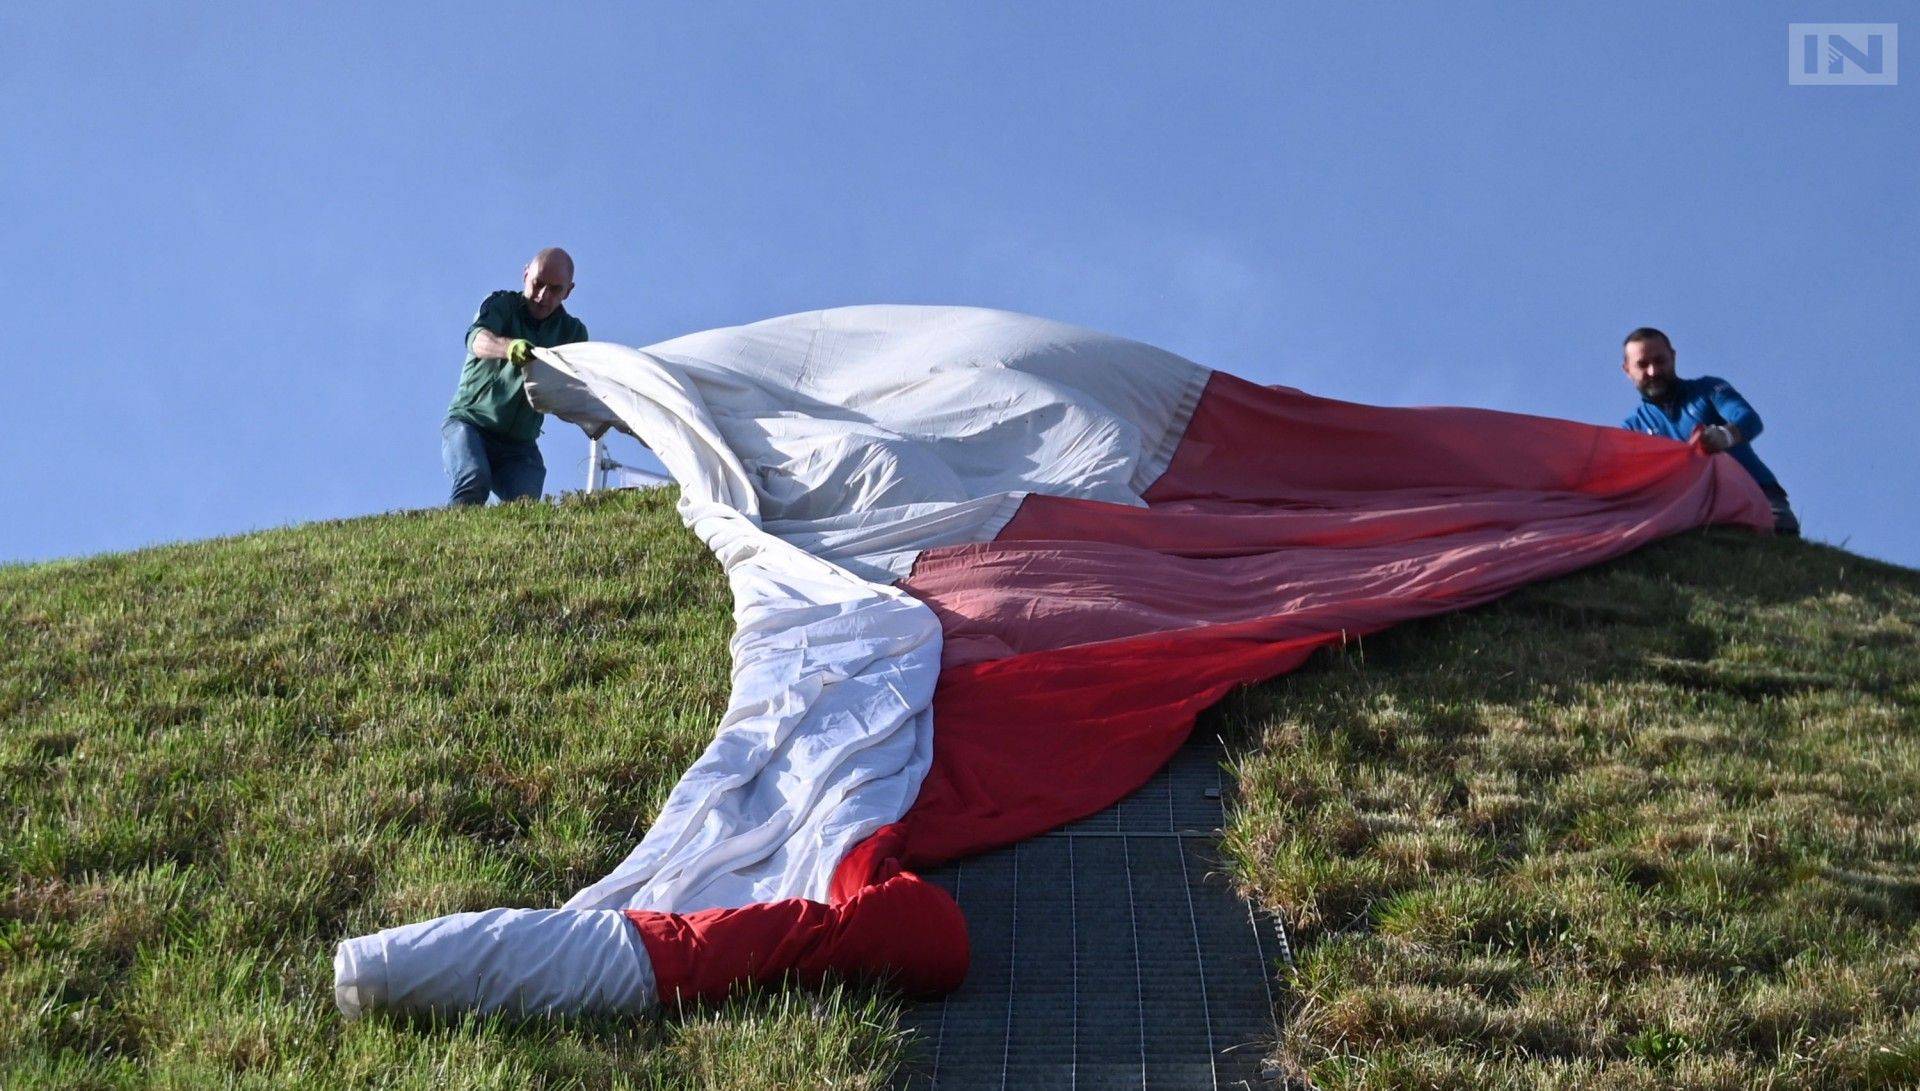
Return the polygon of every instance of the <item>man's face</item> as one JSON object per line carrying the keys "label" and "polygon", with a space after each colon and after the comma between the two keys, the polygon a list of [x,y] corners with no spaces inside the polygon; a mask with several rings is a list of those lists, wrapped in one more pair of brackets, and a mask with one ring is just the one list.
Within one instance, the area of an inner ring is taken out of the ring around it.
{"label": "man's face", "polygon": [[536,321],[544,320],[558,308],[572,290],[572,270],[562,261],[537,259],[525,268],[523,294],[529,311]]}
{"label": "man's face", "polygon": [[1674,380],[1674,364],[1675,354],[1668,344],[1656,337],[1627,343],[1624,347],[1623,369],[1640,393],[1647,398],[1660,398],[1668,392]]}

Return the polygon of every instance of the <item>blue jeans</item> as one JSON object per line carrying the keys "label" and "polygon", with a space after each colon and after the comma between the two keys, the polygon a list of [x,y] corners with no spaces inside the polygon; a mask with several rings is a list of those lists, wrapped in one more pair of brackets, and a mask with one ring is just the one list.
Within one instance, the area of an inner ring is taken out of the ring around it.
{"label": "blue jeans", "polygon": [[542,495],[546,469],[536,441],[515,441],[501,438],[469,422],[448,418],[442,427],[442,452],[443,466],[452,483],[450,505],[483,505],[490,491],[504,501]]}

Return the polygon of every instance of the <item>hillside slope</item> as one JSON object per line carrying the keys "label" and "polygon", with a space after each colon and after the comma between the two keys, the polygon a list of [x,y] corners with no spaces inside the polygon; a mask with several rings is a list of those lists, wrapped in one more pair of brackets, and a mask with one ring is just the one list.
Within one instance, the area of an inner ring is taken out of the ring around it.
{"label": "hillside slope", "polygon": [[346,1025],[333,1009],[330,956],[340,938],[455,910],[555,904],[624,857],[725,706],[730,599],[717,564],[676,519],[668,492],[544,504],[396,514],[54,564],[0,569],[0,639],[8,650],[0,690],[0,952],[0,1085],[99,1084],[452,1087],[766,1085],[877,1081],[895,1054],[891,1017],[866,996],[774,997],[675,1024],[540,1020],[410,1028],[379,1018]]}
{"label": "hillside slope", "polygon": [[1449,1087],[1920,1087],[1920,574],[1803,542],[1710,531],[1682,536],[1570,578],[1534,586],[1492,606],[1402,627],[1352,646],[1287,679],[1243,693],[1212,714],[1212,724],[1241,739],[1242,808],[1228,832],[1239,878],[1293,921],[1302,953],[1292,985],[1283,1056],[1324,1088]]}
{"label": "hillside slope", "polygon": [[[729,601],[718,569],[656,491],[489,509],[396,514],[69,562],[0,568],[0,799],[0,1084],[500,1086],[883,1085],[903,1047],[887,999],[854,990],[761,997],[677,1021],[343,1022],[332,1012],[328,957],[340,937],[462,908],[554,904],[623,857],[716,721],[725,701]],[[1619,1086],[1900,1083],[1920,1071],[1920,842],[1920,575],[1804,543],[1695,534],[1493,606],[1387,633],[1229,701],[1204,724],[1238,742],[1244,801],[1228,835],[1242,882],[1299,923],[1302,944],[1282,1056],[1325,1086],[1576,1086],[1602,1067]]]}

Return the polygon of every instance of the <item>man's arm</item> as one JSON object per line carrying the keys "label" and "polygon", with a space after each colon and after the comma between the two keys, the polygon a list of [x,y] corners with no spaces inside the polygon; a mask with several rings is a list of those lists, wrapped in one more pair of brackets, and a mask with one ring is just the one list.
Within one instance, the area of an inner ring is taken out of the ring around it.
{"label": "man's arm", "polygon": [[508,309],[515,299],[510,292],[497,292],[485,300],[470,326],[467,338],[468,350],[478,359],[504,359],[517,366],[524,366],[531,358],[531,344],[521,339],[510,338],[496,331],[508,327]]}
{"label": "man's arm", "polygon": [[1733,444],[1753,440],[1759,436],[1763,426],[1760,416],[1746,400],[1729,384],[1721,380],[1713,380],[1709,390],[1709,399],[1725,423],[1733,433]]}
{"label": "man's arm", "polygon": [[476,328],[471,331],[469,339],[469,349],[475,357],[483,359],[508,359],[510,352],[510,347],[513,340],[485,328]]}

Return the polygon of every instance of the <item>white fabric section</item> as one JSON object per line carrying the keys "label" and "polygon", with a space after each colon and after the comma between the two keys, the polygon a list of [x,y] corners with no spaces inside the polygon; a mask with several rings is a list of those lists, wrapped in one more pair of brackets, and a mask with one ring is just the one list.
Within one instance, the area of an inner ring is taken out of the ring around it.
{"label": "white fabric section", "polygon": [[796,896],[823,899],[838,861],[864,836],[905,813],[931,760],[930,701],[938,664],[939,628],[928,609],[889,587],[926,547],[992,538],[1033,490],[1139,505],[1141,491],[1164,470],[1207,377],[1207,370],[1153,347],[1039,319],[979,309],[875,306],[814,312],[682,337],[640,350],[597,342],[539,351],[527,379],[532,404],[597,434],[618,426],[648,445],[683,486],[682,517],[712,547],[729,574],[737,603],[732,702],[714,742],[681,781],[641,844],[615,872],[569,900],[568,907],[627,907],[685,911]]}
{"label": "white fabric section", "polygon": [[930,609],[887,584],[869,582],[766,532],[757,525],[761,496],[709,413],[705,394],[728,388],[694,383],[686,373],[647,352],[597,343],[543,354],[529,379],[540,391],[535,404],[590,423],[601,412],[648,444],[682,486],[681,517],[720,558],[735,597],[732,698],[713,742],[677,785],[643,841],[613,873],[569,900],[567,908],[645,908],[684,912],[798,896],[824,900],[834,867],[854,844],[905,812],[931,762],[930,702],[939,664],[940,628]]}
{"label": "white fabric section", "polygon": [[455,914],[347,940],[338,946],[334,961],[336,1006],[350,1020],[373,1008],[413,1012],[506,1011],[518,1014],[557,1012],[641,1012],[657,1004],[657,988],[648,955],[635,927],[618,911],[500,910]]}
{"label": "white fabric section", "polygon": [[[958,307],[864,306],[810,312],[668,340],[644,349],[647,358],[678,375],[706,411],[714,442],[727,449],[755,498],[750,513],[771,533],[829,556],[844,568],[881,583],[906,576],[919,549],[993,538],[1027,491],[1132,504],[1165,469],[1210,373],[1190,361],[1148,345],[1064,324],[1000,311]],[[533,403],[598,435],[613,426],[634,433],[665,459],[665,452],[617,407],[595,396],[602,385],[619,386],[624,368],[620,346],[591,343],[538,352],[527,383]]]}
{"label": "white fabric section", "polygon": [[714,741],[679,783],[640,845],[613,873],[570,899],[569,908],[646,908],[683,912],[794,896],[824,899],[837,862],[867,834],[905,814],[931,761],[930,701],[938,667],[940,630],[930,610],[890,587],[925,547],[993,538],[1033,489],[1138,505],[1140,491],[1163,471],[1210,373],[1186,360],[1145,345],[1025,316],[978,309],[876,306],[814,312],[680,338],[639,350],[596,342],[538,351],[527,380],[532,404],[597,434],[616,426],[647,444],[683,486],[682,516],[726,567],[737,603],[732,702]]}
{"label": "white fabric section", "polygon": [[[992,539],[1032,491],[1141,505],[1140,493],[1164,470],[1210,373],[1188,361],[1150,346],[1026,316],[967,308],[870,306],[814,312],[682,337],[641,350],[598,342],[537,350],[526,383],[532,403],[597,435],[618,427],[650,447],[681,487],[680,515],[723,564],[736,602],[731,701],[712,743],[679,782],[639,846],[610,875],[575,895],[562,912],[631,908],[684,912],[794,897],[824,900],[836,865],[862,838],[906,813],[932,760],[931,701],[940,661],[940,624],[927,607],[891,586],[927,547]],[[335,971],[342,1009],[470,996],[465,1006],[521,1004],[559,989],[543,978],[489,977],[483,989],[455,964],[492,944],[490,915],[463,914],[344,943]],[[628,966],[600,970],[626,983]],[[380,939],[396,932],[409,938],[403,947]],[[583,983],[573,999],[603,995]]]}

